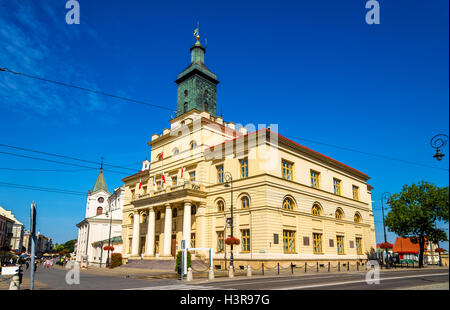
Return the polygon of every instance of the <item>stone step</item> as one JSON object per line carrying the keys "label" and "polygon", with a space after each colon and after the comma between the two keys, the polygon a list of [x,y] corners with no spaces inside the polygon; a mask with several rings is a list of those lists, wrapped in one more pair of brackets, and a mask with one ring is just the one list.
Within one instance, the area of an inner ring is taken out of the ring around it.
{"label": "stone step", "polygon": [[[160,270],[175,271],[175,263],[176,263],[175,259],[165,260],[148,260],[134,259],[130,259],[127,264],[120,266],[120,268],[138,268],[154,270]],[[204,261],[197,259],[192,260],[192,265],[193,269],[202,270],[208,268],[208,264]]]}

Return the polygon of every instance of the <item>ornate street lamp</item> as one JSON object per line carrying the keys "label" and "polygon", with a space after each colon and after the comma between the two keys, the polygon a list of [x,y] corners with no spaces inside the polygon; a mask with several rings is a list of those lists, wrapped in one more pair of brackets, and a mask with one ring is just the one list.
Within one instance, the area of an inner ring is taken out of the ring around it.
{"label": "ornate street lamp", "polygon": [[[110,262],[110,257],[111,239],[111,235],[112,221],[113,213],[112,215],[111,205],[111,201],[109,204],[109,209],[107,213],[106,214],[107,218],[109,215],[110,219],[109,232],[108,244],[108,248],[106,264],[106,268],[109,268]],[[102,246],[103,248],[103,245]]]}
{"label": "ornate street lamp", "polygon": [[[231,203],[230,207],[231,213],[230,225],[231,229],[231,233],[230,237],[233,238],[233,188],[232,183],[233,181],[231,173],[227,172],[224,173],[224,178],[226,182],[224,186],[226,187],[230,187],[231,199]],[[230,269],[232,268],[234,272],[234,268],[233,249],[233,244],[231,244],[230,263]]]}
{"label": "ornate street lamp", "polygon": [[445,155],[440,152],[440,149],[446,146],[448,142],[449,137],[445,134],[438,134],[431,139],[430,143],[432,148],[436,149],[436,154],[432,156],[438,161],[441,161],[442,159]]}
{"label": "ornate street lamp", "polygon": [[[384,243],[387,243],[387,239],[385,223],[384,208],[384,200],[386,200],[390,198],[391,194],[390,192],[383,192],[381,198],[382,214],[383,220],[384,238]],[[387,268],[389,268],[389,261],[390,260],[386,259],[386,264]],[[389,205],[389,202],[386,203]],[[386,254],[386,258],[387,258],[387,253]],[[385,251],[387,252],[387,250]],[[383,257],[384,259],[384,256]]]}

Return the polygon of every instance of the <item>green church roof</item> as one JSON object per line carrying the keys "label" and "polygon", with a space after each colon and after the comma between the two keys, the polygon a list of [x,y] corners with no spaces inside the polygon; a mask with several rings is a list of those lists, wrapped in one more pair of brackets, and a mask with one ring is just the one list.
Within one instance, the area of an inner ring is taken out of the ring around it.
{"label": "green church roof", "polygon": [[97,178],[96,182],[92,191],[92,192],[96,192],[100,190],[104,190],[105,192],[109,192],[108,191],[104,176],[103,171],[101,168]]}

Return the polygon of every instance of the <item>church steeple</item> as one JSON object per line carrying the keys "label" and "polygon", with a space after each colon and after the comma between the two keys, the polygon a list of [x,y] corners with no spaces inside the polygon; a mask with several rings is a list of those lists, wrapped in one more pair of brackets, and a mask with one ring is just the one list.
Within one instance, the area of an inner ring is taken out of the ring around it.
{"label": "church steeple", "polygon": [[107,185],[106,187],[106,182],[104,176],[102,167],[103,165],[103,161],[102,161],[100,170],[96,180],[96,182],[93,188],[92,192],[97,192],[95,191],[103,190],[106,192],[108,192]]}
{"label": "church steeple", "polygon": [[196,109],[200,111],[206,111],[215,117],[217,113],[216,109],[217,85],[219,82],[216,75],[211,72],[205,64],[205,57],[206,49],[200,44],[200,36],[197,28],[194,33],[197,42],[190,48],[191,56],[191,64],[180,74],[175,82],[178,84],[177,95],[177,117],[193,109]]}

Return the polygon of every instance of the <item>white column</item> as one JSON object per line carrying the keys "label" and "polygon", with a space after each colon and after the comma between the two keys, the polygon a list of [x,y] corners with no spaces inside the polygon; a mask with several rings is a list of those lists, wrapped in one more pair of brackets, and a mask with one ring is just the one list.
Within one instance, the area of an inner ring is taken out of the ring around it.
{"label": "white column", "polygon": [[152,256],[154,256],[155,232],[155,211],[153,207],[150,207],[149,212],[148,220],[147,237],[147,249],[146,254]]}
{"label": "white column", "polygon": [[163,256],[171,256],[171,246],[172,226],[172,210],[170,204],[166,204],[165,207],[165,214],[164,235]]}
{"label": "white column", "polygon": [[187,248],[190,247],[191,233],[191,202],[189,201],[185,201],[184,203],[183,222],[183,240],[185,240],[185,245]]}
{"label": "white column", "polygon": [[196,222],[196,228],[197,226],[196,233],[196,238],[198,241],[198,247],[202,247],[206,248],[207,246],[206,240],[207,238],[207,233],[206,212],[206,205],[205,203],[201,203],[197,211]]}
{"label": "white column", "polygon": [[134,217],[133,230],[132,249],[132,255],[137,257],[139,249],[139,235],[140,237],[139,230],[139,213],[138,211],[134,211]]}

